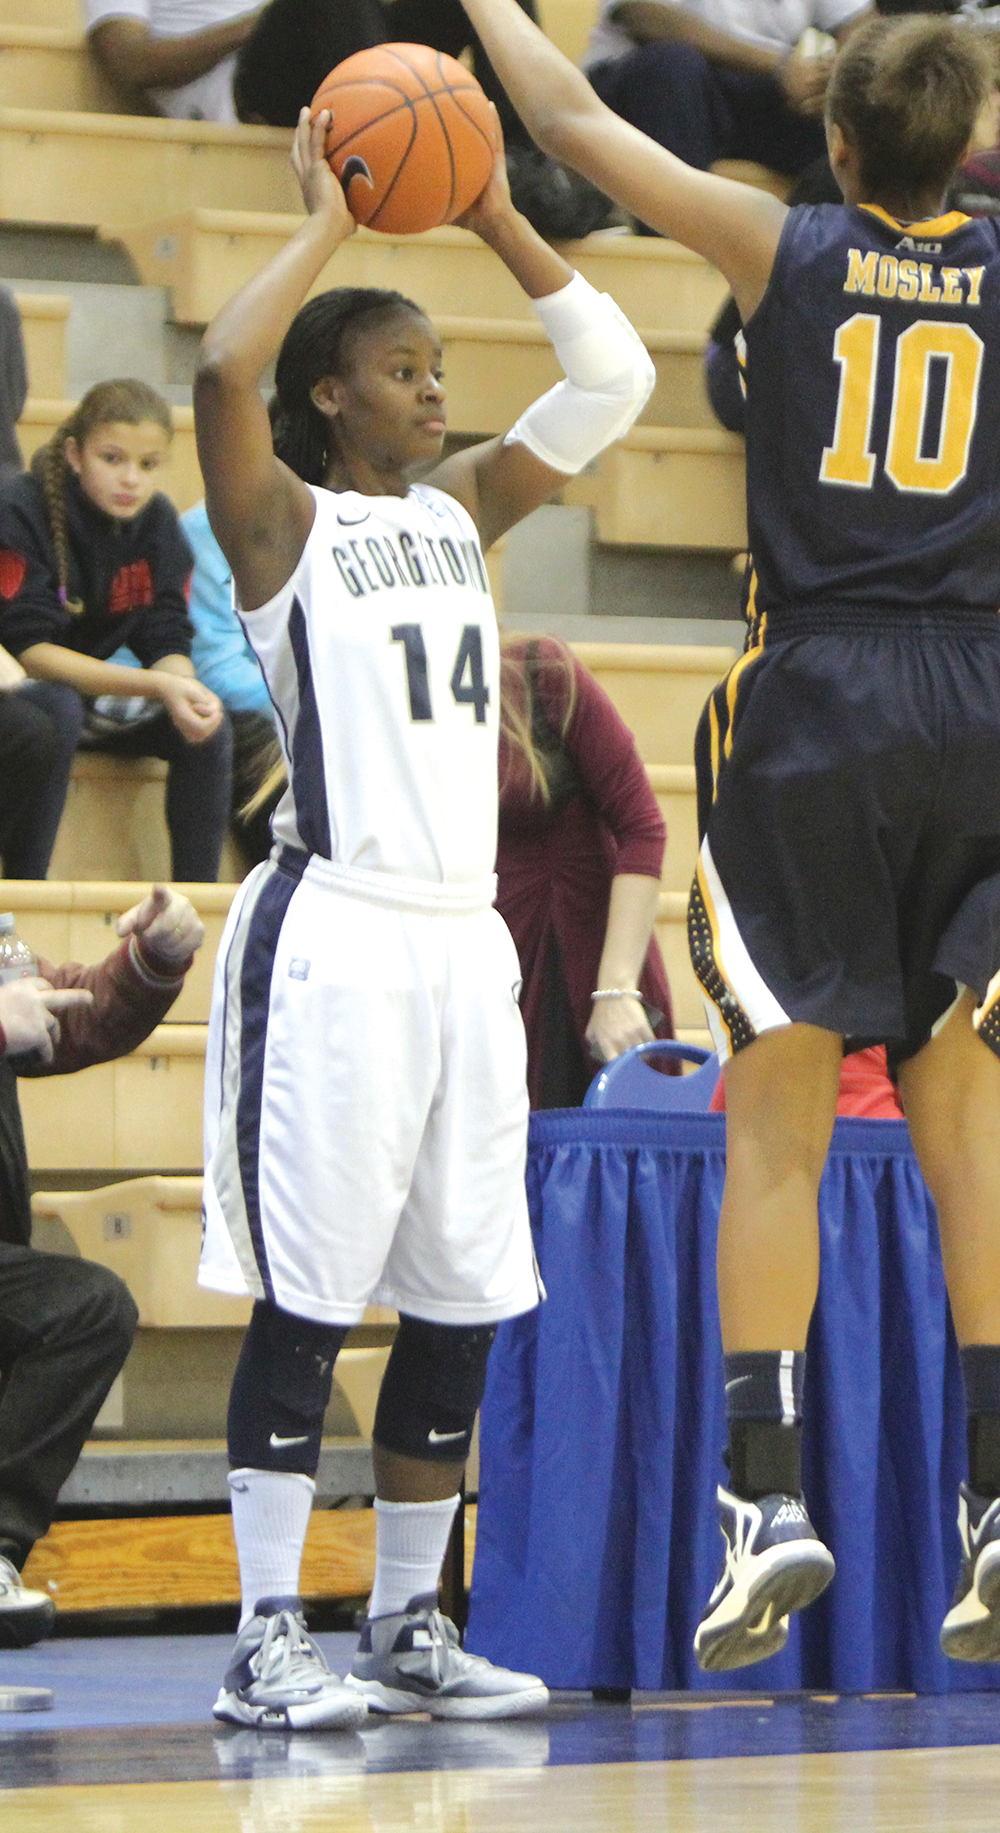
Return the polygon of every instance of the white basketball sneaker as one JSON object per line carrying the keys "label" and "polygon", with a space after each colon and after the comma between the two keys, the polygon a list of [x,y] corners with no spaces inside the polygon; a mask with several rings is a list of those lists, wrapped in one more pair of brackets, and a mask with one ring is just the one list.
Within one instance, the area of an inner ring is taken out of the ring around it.
{"label": "white basketball sneaker", "polygon": [[952,1605],[944,1620],[940,1634],[941,1647],[949,1658],[971,1662],[992,1662],[1000,1659],[1000,1499],[982,1499],[963,1483],[960,1487],[958,1524],[962,1547],[962,1559]]}
{"label": "white basketball sneaker", "polygon": [[367,1620],[346,1684],[363,1697],[372,1713],[428,1712],[432,1717],[480,1720],[531,1716],[544,1710],[549,1700],[548,1690],[538,1677],[497,1667],[484,1658],[463,1652],[455,1625],[440,1613],[435,1593],[413,1598],[404,1612]]}
{"label": "white basketball sneaker", "polygon": [[756,1663],[778,1652],[787,1641],[789,1613],[810,1604],[829,1584],[836,1570],[833,1556],[816,1535],[801,1498],[775,1494],[750,1503],[718,1487],[717,1498],[725,1552],[724,1570],[709,1600],[693,1641],[698,1664],[706,1671],[728,1670]]}
{"label": "white basketball sneaker", "polygon": [[215,1718],[260,1729],[297,1730],[354,1729],[367,1718],[366,1701],[331,1672],[321,1649],[306,1630],[300,1598],[263,1598],[237,1638],[232,1659],[213,1709]]}

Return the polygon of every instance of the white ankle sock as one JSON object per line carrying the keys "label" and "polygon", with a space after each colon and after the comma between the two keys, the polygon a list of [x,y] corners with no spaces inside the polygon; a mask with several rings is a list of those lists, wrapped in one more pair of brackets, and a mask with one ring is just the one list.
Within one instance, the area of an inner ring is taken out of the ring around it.
{"label": "white ankle sock", "polygon": [[255,1612],[256,1602],[266,1597],[297,1595],[299,1591],[301,1558],[315,1490],[314,1480],[302,1474],[243,1468],[229,1472],[234,1536],[238,1553],[242,1598],[240,1630]]}
{"label": "white ankle sock", "polygon": [[459,1499],[457,1495],[447,1499],[422,1503],[395,1503],[376,1498],[376,1566],[375,1581],[368,1608],[369,1618],[402,1612],[414,1596],[437,1592],[441,1568]]}

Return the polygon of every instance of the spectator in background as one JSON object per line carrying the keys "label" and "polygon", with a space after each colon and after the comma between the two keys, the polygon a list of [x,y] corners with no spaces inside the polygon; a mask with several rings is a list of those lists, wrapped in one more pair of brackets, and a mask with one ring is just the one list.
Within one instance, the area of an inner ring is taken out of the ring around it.
{"label": "spectator in background", "polygon": [[51,1632],[56,1607],[45,1593],[25,1588],[20,1573],[35,1541],[48,1531],[61,1487],[75,1465],[98,1412],[127,1355],[138,1318],[134,1302],[120,1279],[107,1269],[79,1258],[38,1252],[32,1248],[29,1174],[17,1093],[17,1077],[62,1074],[129,1053],[159,1024],[175,999],[205,931],[187,898],[159,886],[118,921],[118,934],[126,939],[98,966],[38,964],[40,977],[0,985],[0,1500],[0,1647],[25,1647]]}
{"label": "spectator in background", "polygon": [[836,47],[872,8],[861,0],[725,0],[604,0],[582,66],[598,95],[617,114],[689,164],[705,171],[722,159],[752,160],[791,177],[827,153],[822,119],[825,93]]}
{"label": "spectator in background", "polygon": [[209,525],[203,501],[182,514],[181,523],[194,555],[189,610],[195,633],[190,656],[198,679],[214,692],[228,712],[233,732],[232,814],[237,839],[249,868],[268,857],[271,849],[270,817],[282,793],[284,780],[246,813],[246,807],[280,759],[273,708],[258,661],[233,610],[232,571]]}
{"label": "spectator in background", "polygon": [[[578,175],[540,153],[529,138],[495,74],[459,0],[273,0],[265,9],[242,10],[242,0],[84,0],[91,49],[112,79],[122,86],[142,89],[160,113],[174,117],[295,127],[300,109],[309,103],[330,69],[354,53],[387,42],[421,42],[456,57],[469,50],[475,75],[501,115],[513,200],[541,234],[552,239],[576,238],[606,224],[614,213],[608,199]],[[517,0],[525,12],[535,19],[535,0]]]}
{"label": "spectator in background", "polygon": [[[0,488],[0,640],[33,679],[47,684],[59,740],[58,777],[47,807],[47,827],[36,835],[39,860],[46,868],[78,743],[124,755],[162,757],[169,765],[166,806],[175,879],[215,881],[229,817],[232,737],[228,719],[217,697],[196,680],[190,658],[192,631],[185,602],[192,557],[173,506],[155,486],[168,453],[172,427],[169,405],[143,383],[127,380],[101,383],[91,390],[34,460],[32,471]],[[124,644],[141,666],[127,669],[110,660]]]}
{"label": "spectator in background", "polygon": [[632,736],[601,686],[562,644],[548,638],[535,641],[511,635],[502,639],[499,827],[496,906],[512,932],[523,975],[520,1003],[527,1033],[529,1094],[533,1109],[579,1105],[599,1066],[654,1035],[673,1036],[669,986],[653,930],[667,832]]}

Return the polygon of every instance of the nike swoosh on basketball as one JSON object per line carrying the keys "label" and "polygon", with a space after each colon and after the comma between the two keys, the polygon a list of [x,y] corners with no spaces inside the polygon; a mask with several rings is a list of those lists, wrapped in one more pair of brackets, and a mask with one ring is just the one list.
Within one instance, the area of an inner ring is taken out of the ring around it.
{"label": "nike swoosh on basketball", "polygon": [[432,1444],[446,1442],[465,1437],[464,1430],[450,1432],[440,1433],[433,1429],[428,1432],[428,1442]]}
{"label": "nike swoosh on basketball", "polygon": [[308,1434],[292,1437],[279,1437],[272,1432],[269,1441],[270,1446],[275,1449],[284,1448],[306,1443],[309,1438]]}

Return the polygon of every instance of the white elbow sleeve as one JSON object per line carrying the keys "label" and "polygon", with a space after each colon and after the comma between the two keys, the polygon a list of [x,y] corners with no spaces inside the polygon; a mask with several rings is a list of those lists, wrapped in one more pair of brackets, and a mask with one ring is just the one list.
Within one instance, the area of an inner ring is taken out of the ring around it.
{"label": "white elbow sleeve", "polygon": [[521,442],[544,463],[568,474],[576,474],[605,447],[623,435],[634,422],[651,393],[656,380],[653,362],[633,327],[608,294],[600,294],[577,272],[564,288],[533,303],[567,377],[530,406],[507,435],[505,443]]}

